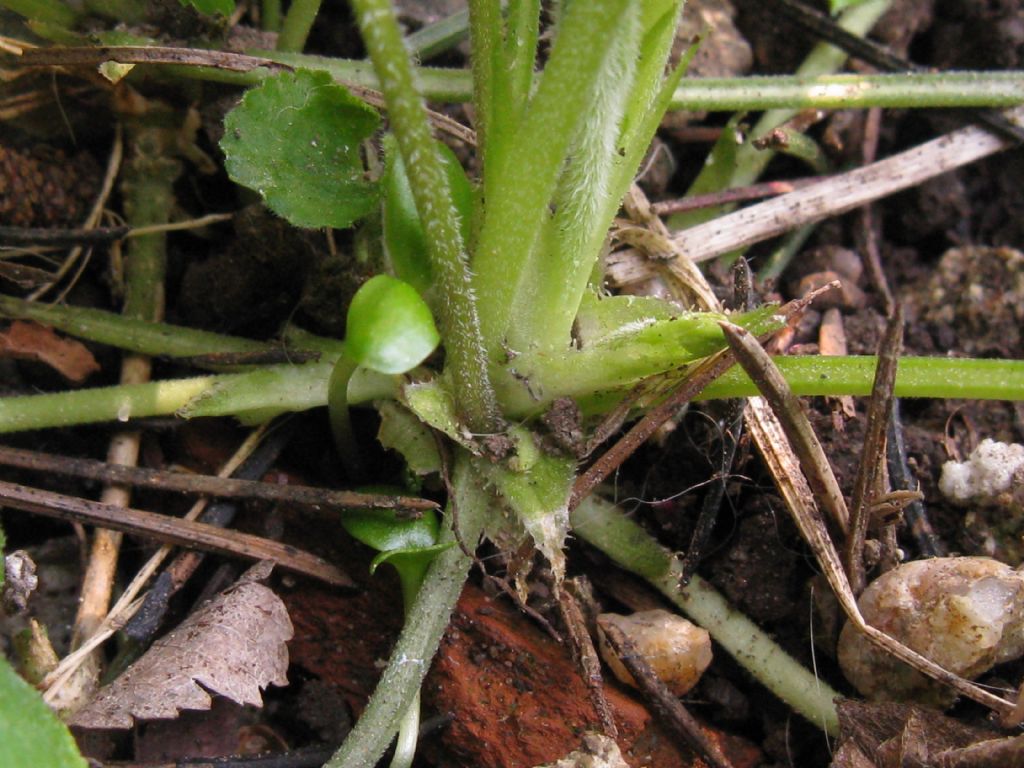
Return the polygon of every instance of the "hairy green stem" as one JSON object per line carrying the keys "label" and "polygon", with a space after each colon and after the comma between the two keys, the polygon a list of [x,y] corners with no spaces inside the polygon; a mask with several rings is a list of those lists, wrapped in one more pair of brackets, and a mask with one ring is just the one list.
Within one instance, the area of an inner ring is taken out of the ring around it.
{"label": "hairy green stem", "polygon": [[[361,717],[339,750],[326,764],[324,768],[372,768],[387,748],[416,697],[431,660],[436,652],[468,573],[472,561],[457,544],[441,551],[433,561],[414,601],[407,614],[405,624],[378,685]],[[450,502],[449,519],[454,519],[451,505],[457,505],[457,521],[462,541],[473,547],[482,531],[490,499],[485,499],[479,479],[471,469],[467,456],[463,454],[457,460],[453,477],[454,499]],[[454,543],[454,534],[447,528],[442,543]]]}
{"label": "hairy green stem", "polygon": [[491,153],[485,179],[484,219],[474,260],[475,284],[479,293],[484,342],[492,356],[500,355],[518,303],[529,303],[523,290],[537,266],[539,240],[549,216],[549,206],[578,125],[590,108],[606,53],[605,41],[611,40],[627,6],[626,0],[597,0],[567,5],[545,70],[521,120],[501,132],[499,155]]}
{"label": "hairy green stem", "polygon": [[[1012,107],[1024,103],[1024,71],[1014,70],[933,73],[797,75],[729,78],[687,78],[678,83],[670,101],[670,110],[703,111],[756,111],[777,109],[902,108],[912,106],[918,108]],[[248,53],[292,66],[328,72],[339,82],[374,88],[380,86],[369,62],[303,54],[252,49]],[[420,66],[414,72],[424,97],[437,103],[466,103],[472,100],[472,78],[467,70]],[[247,86],[256,85],[275,73],[266,68],[237,72],[211,68],[161,65],[181,77]]]}
{"label": "hairy green stem", "polygon": [[[974,399],[1019,401],[1024,400],[1024,361],[1015,360],[926,357],[902,357],[896,383],[896,396],[918,398]],[[873,356],[786,356],[773,358],[796,395],[803,396],[870,395],[877,358]],[[700,399],[713,399],[758,396],[758,391],[746,375],[733,369],[707,387]]]}
{"label": "hairy green stem", "polygon": [[698,624],[708,631],[714,639],[757,679],[777,696],[810,721],[832,735],[838,733],[838,717],[834,701],[839,694],[796,661],[750,620],[737,611],[711,585],[694,575],[686,587],[679,586],[683,563],[609,501],[590,496],[582,502],[571,515],[574,534],[606,554],[620,566],[644,578]]}
{"label": "hairy green stem", "polygon": [[420,719],[420,692],[418,688],[409,707],[409,708],[401,720],[398,731],[395,746],[394,755],[390,764],[390,768],[410,768],[415,757]]}
{"label": "hairy green stem", "polygon": [[487,158],[491,155],[491,130],[494,111],[494,97],[497,84],[496,80],[500,75],[503,62],[498,58],[501,53],[501,13],[497,5],[489,0],[471,0],[468,7],[472,50],[471,61],[472,87],[472,100],[475,113],[475,123],[477,134],[477,150],[481,159],[481,166],[485,181],[490,163]]}
{"label": "hairy green stem", "polygon": [[641,30],[639,6],[633,5],[625,15],[602,63],[592,101],[573,138],[572,151],[565,165],[552,204],[555,212],[549,223],[550,232],[540,247],[536,268],[526,275],[530,287],[522,292],[521,305],[514,309],[514,321],[508,331],[507,342],[512,349],[523,350],[531,348],[559,350],[568,348],[571,341],[571,328],[623,192],[612,186],[620,162],[620,131],[634,85]]}
{"label": "hairy green stem", "polygon": [[378,76],[387,106],[390,123],[400,148],[427,241],[428,252],[439,291],[439,312],[449,371],[460,413],[470,430],[479,433],[500,432],[503,423],[489,378],[487,354],[482,341],[478,308],[449,184],[436,144],[431,134],[426,109],[415,85],[413,71],[388,0],[355,0],[354,6],[362,35]]}
{"label": "hairy green stem", "polygon": [[303,49],[320,8],[321,0],[292,0],[280,31],[276,45],[277,51],[288,52],[299,52]]}

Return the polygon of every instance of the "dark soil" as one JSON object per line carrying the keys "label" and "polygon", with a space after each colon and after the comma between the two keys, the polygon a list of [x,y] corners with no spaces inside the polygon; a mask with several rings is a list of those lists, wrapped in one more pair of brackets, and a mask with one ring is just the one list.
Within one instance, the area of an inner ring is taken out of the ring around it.
{"label": "dark soil", "polygon": [[[228,706],[102,746],[102,757],[146,761],[337,744],[362,709],[402,622],[398,585],[386,573],[367,579],[368,551],[343,539],[340,528],[291,509],[245,509],[241,526],[329,555],[360,580],[360,592],[345,595],[294,579],[281,579],[280,589],[295,625],[289,688],[269,692],[266,710],[245,712]],[[874,205],[875,232],[887,282],[906,310],[906,353],[1024,359],[1024,256],[1012,249],[1024,247],[1024,156],[1018,148]],[[473,576],[425,689],[425,717],[441,716],[416,765],[518,767],[556,759],[577,746],[580,733],[599,722],[570,654]],[[183,217],[242,209],[232,224],[169,235],[168,318],[172,322],[266,339],[288,318],[322,334],[344,335],[344,303],[372,270],[345,232],[331,244],[320,234],[288,228],[230,185],[222,168],[206,175],[190,164],[176,189]],[[743,438],[699,572],[803,662],[852,697],[832,657],[839,622],[816,567],[748,440]],[[62,102],[0,125],[0,226],[76,227],[96,195],[114,128],[103,90],[60,75]],[[675,430],[643,448],[617,475],[617,494],[666,544],[686,549],[712,473],[720,471],[719,406],[708,406],[682,414]],[[1016,68],[1024,55],[1024,15],[1019,0],[900,0],[879,27],[879,40],[921,65],[938,68]],[[753,682],[740,666],[717,649],[714,664],[686,701],[738,765],[825,766],[832,760],[824,737]],[[1012,403],[902,401],[902,428],[913,480],[923,490],[925,512],[939,542],[950,553],[980,553],[980,541],[964,525],[964,511],[943,500],[936,487],[943,462],[967,455],[982,438],[1024,443],[1024,408]],[[12,547],[31,548],[44,581],[32,612],[47,624],[58,651],[66,652],[78,547],[65,526],[7,513],[2,518]],[[715,42],[741,65],[750,61],[755,72],[791,72],[814,42],[757,0],[738,0],[733,37]],[[692,754],[673,745],[634,693],[609,683],[608,693],[630,765],[696,766]],[[209,471],[238,433],[232,426],[160,423],[147,433],[143,457],[154,466],[183,464]],[[822,225],[781,281],[760,287],[763,298],[791,298],[802,278],[836,266],[835,245],[861,259],[865,235],[858,213]],[[807,407],[846,494],[862,458],[864,402],[850,419],[833,402],[815,398]],[[340,481],[323,413],[306,415],[275,471],[299,473],[305,483],[335,485]],[[690,142],[684,122],[675,117],[659,138],[671,161],[644,180],[651,197],[674,198],[692,181],[710,145]],[[850,354],[874,354],[884,326],[883,296],[862,271],[845,279],[860,290],[841,308]],[[635,608],[661,601],[580,543],[571,546],[570,571],[592,577],[605,608]],[[965,121],[965,115],[892,111],[882,116],[880,157],[924,140]],[[138,88],[182,107],[198,98],[205,123],[197,145],[218,163],[217,122],[233,89],[209,86],[186,97],[155,81]],[[103,456],[109,429],[95,427],[5,438],[6,443],[72,455]],[[344,56],[362,54],[345,13],[329,7],[310,38],[313,52]],[[104,253],[97,253],[77,280],[68,301],[106,308],[115,307]],[[0,386],[6,395],[62,386],[38,364],[0,360]],[[860,161],[863,114],[841,114],[813,130],[841,139],[836,163]],[[4,293],[23,295],[33,285],[33,273],[0,265]],[[396,461],[378,452],[369,481],[395,481]],[[89,385],[113,383],[118,365],[109,350],[95,350],[104,368]],[[97,488],[49,477],[46,487],[92,497]],[[901,529],[898,544],[908,560],[921,556],[921,539]],[[531,600],[556,627],[560,621],[540,582]],[[123,571],[129,578],[149,548],[133,542],[124,556]],[[178,512],[165,496],[149,494],[134,502],[137,507]],[[808,320],[794,341],[813,352],[819,328]],[[806,173],[791,161],[780,160],[769,169],[769,178]],[[29,75],[19,87],[51,91],[50,76]],[[963,705],[953,714],[974,725],[984,718],[977,708]],[[4,479],[41,484],[40,478],[4,469]],[[1002,681],[1020,684],[1019,668],[997,669]],[[174,607],[179,616],[202,589],[195,586]],[[356,425],[369,446],[376,425],[369,419]],[[755,271],[769,252],[768,245],[749,253]],[[53,129],[61,109],[75,135]],[[696,124],[717,129],[724,117],[712,114]],[[27,260],[24,266],[50,268],[44,260]],[[443,63],[458,66],[461,54],[454,52]]]}

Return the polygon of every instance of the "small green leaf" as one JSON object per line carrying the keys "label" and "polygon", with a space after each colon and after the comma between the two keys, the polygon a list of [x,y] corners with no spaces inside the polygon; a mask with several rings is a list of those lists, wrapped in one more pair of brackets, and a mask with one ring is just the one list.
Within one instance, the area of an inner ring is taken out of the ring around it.
{"label": "small green leaf", "polygon": [[[411,551],[432,548],[437,542],[439,531],[439,522],[436,514],[428,512],[418,519],[400,519],[393,510],[379,509],[360,509],[346,512],[342,518],[342,525],[350,535],[359,541],[381,552]],[[393,488],[386,492],[393,492]]]}
{"label": "small green leaf", "polygon": [[260,193],[270,208],[296,226],[345,228],[372,211],[376,204],[376,186],[365,179],[359,150],[361,142],[373,133],[379,122],[378,114],[323,72],[301,70],[272,77],[247,92],[239,105],[227,115],[221,144],[230,178]]}
{"label": "small green leaf", "polygon": [[43,701],[37,692],[16,674],[4,658],[0,658],[0,765],[13,767],[30,766],[34,768],[86,768],[86,761],[81,757],[73,739],[66,727]]}
{"label": "small green leaf", "polygon": [[235,9],[235,5],[234,0],[179,0],[180,4],[185,7],[191,6],[201,13],[210,16],[218,14],[227,17],[234,13]]}
{"label": "small green leaf", "polygon": [[395,278],[385,275],[377,275],[365,283],[354,296],[349,308],[347,319],[346,353],[364,367],[386,374],[399,374],[410,370],[420,364],[438,345],[440,338],[428,306],[412,286]]}
{"label": "small green leaf", "polygon": [[390,563],[401,573],[411,568],[420,569],[425,566],[439,553],[451,547],[453,543],[446,544],[437,544],[427,547],[412,549],[398,549],[382,552],[375,556],[370,567],[371,575],[381,564]]}
{"label": "small green leaf", "polygon": [[377,408],[381,421],[377,440],[386,448],[397,451],[403,457],[409,470],[416,475],[424,475],[441,472],[441,459],[436,442],[429,426],[404,407],[392,401],[385,400],[378,403]]}
{"label": "small green leaf", "polygon": [[[440,532],[438,516],[432,512],[425,512],[420,519],[400,519],[394,510],[372,509],[348,511],[342,518],[342,523],[348,533],[361,542],[379,551],[370,566],[371,575],[381,563],[390,563],[397,571],[400,579],[406,611],[418,592],[430,563],[438,553],[448,548],[451,544],[437,544]],[[395,489],[387,488],[373,488],[368,490],[390,493]]]}
{"label": "small green leaf", "polygon": [[[411,284],[426,296],[432,286],[432,276],[425,237],[403,162],[394,137],[389,133],[384,140],[386,168],[382,181],[384,242],[395,275]],[[463,242],[468,243],[474,193],[472,186],[458,160],[450,148],[438,141],[438,146],[452,193],[454,205],[459,216]]]}

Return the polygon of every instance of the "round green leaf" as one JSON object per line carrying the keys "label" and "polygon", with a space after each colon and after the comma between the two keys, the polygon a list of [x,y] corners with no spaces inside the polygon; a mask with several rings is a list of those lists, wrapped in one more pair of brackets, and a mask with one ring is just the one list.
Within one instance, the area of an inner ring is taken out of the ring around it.
{"label": "round green leaf", "polygon": [[361,365],[377,372],[388,374],[404,373],[420,364],[438,345],[440,338],[428,306],[412,286],[388,275],[377,275],[365,283],[353,297],[347,317],[346,353]]}
{"label": "round green leaf", "polygon": [[241,102],[225,119],[225,132],[220,145],[225,154],[227,171],[233,180],[260,193],[270,208],[296,226],[345,228],[374,209],[377,201],[376,185],[365,179],[359,148],[362,141],[373,133],[379,122],[378,114],[323,72],[300,70],[270,78],[246,93]]}

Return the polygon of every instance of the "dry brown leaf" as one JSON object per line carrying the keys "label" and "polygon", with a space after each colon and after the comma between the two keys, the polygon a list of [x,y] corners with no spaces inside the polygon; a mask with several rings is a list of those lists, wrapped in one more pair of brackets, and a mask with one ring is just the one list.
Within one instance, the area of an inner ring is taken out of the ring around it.
{"label": "dry brown leaf", "polygon": [[82,728],[111,729],[132,727],[134,718],[147,720],[173,718],[183,709],[208,710],[212,702],[210,693],[220,694],[240,704],[263,705],[260,690],[270,684],[285,685],[288,662],[287,642],[293,635],[293,629],[284,604],[273,591],[258,582],[268,576],[273,566],[268,560],[252,567],[233,585],[194,613],[174,630],[153,644],[152,648],[112,683],[104,688],[70,720],[70,724]]}
{"label": "dry brown leaf", "polygon": [[4,331],[0,331],[0,357],[37,361],[49,366],[73,383],[81,383],[91,374],[98,371],[100,367],[90,351],[80,342],[58,336],[51,328],[31,322],[15,321]]}
{"label": "dry brown leaf", "polygon": [[901,768],[908,765],[921,766],[936,766],[941,764],[941,754],[948,752],[954,753],[978,742],[986,742],[998,736],[997,732],[964,724],[937,711],[907,704],[889,703],[873,703],[850,700],[838,700],[837,705],[840,719],[839,752],[832,764],[832,768]]}

